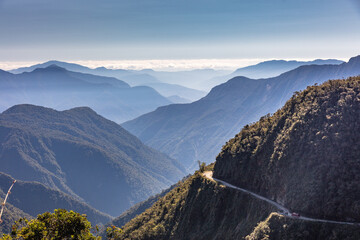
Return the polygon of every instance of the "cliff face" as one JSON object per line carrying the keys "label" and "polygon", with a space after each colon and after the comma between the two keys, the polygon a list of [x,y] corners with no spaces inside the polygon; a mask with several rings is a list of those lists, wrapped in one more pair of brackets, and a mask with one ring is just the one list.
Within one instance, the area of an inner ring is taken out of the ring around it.
{"label": "cliff face", "polygon": [[213,175],[218,178],[261,194],[278,202],[295,211],[311,216],[320,218],[353,221],[360,221],[360,174],[360,124],[358,120],[360,116],[360,77],[344,80],[330,81],[319,86],[310,87],[294,96],[278,111],[272,117],[264,117],[259,121],[251,126],[247,126],[233,139],[226,144],[217,158]]}
{"label": "cliff face", "polygon": [[[246,126],[236,137],[228,142],[218,156],[213,171],[214,177],[255,192],[272,199],[292,210],[307,216],[331,220],[360,222],[360,190],[359,186],[360,158],[359,142],[360,138],[360,77],[343,80],[330,81],[320,86],[314,86],[294,95],[284,106],[272,116],[266,116],[250,126]],[[204,177],[198,172],[160,199],[151,207],[125,225],[120,239],[300,239],[359,239],[360,230],[357,225],[348,225],[307,221],[295,218],[288,218],[273,212],[279,211],[268,203],[236,190],[221,185]]]}

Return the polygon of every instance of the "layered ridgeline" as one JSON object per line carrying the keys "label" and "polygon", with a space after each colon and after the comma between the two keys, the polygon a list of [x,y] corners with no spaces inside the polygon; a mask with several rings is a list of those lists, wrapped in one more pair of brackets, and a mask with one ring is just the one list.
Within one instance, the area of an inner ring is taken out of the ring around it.
{"label": "layered ridgeline", "polygon": [[0,112],[16,104],[34,104],[54,108],[58,110],[63,110],[79,106],[87,106],[92,108],[104,116],[119,123],[133,118],[153,110],[160,106],[172,103],[153,89],[149,87],[131,87],[126,83],[115,78],[105,77],[69,71],[55,65],[51,65],[45,68],[38,68],[32,71],[19,74],[13,74],[6,72],[0,70]]}
{"label": "layered ridgeline", "polygon": [[310,61],[299,61],[291,60],[293,61],[279,60],[273,60],[261,62],[257,64],[237,69],[232,73],[228,75],[214,78],[208,80],[208,87],[211,88],[217,85],[221,84],[225,82],[229,79],[237,76],[241,76],[254,79],[267,78],[279,76],[281,74],[302,66],[309,65],[339,65],[345,62],[339,60],[333,59],[324,60],[320,59]]}
{"label": "layered ridgeline", "polygon": [[155,111],[147,114],[123,124],[125,128],[138,137],[148,145],[168,154],[182,162],[190,172],[196,167],[196,161],[200,160],[208,163],[213,161],[224,143],[235,135],[245,125],[255,121],[265,114],[274,112],[284,104],[287,99],[296,91],[305,89],[310,84],[321,83],[329,79],[360,75],[360,57],[354,57],[349,62],[338,65],[317,65],[303,66],[274,78],[254,80],[243,77],[236,77],[223,84],[213,88],[207,96],[198,101],[188,104],[177,104],[160,107]]}
{"label": "layered ridgeline", "polygon": [[[5,220],[15,214],[17,215],[11,218],[12,222],[5,222],[4,232],[8,232],[10,223],[11,224],[20,217],[24,217],[37,216],[37,215],[47,211],[52,212],[58,208],[73,210],[82,214],[86,214],[89,221],[90,221],[94,224],[105,224],[112,219],[109,215],[103,213],[97,210],[85,203],[71,196],[60,191],[49,188],[37,182],[27,182],[18,180],[14,186],[8,199],[7,204],[11,204],[5,206],[14,213],[5,212],[4,214]],[[1,193],[6,193],[13,180],[9,175],[0,172],[0,189]],[[19,210],[12,210],[14,207]],[[1,194],[1,198],[3,199],[3,194]]]}
{"label": "layered ridgeline", "polygon": [[77,108],[65,111],[57,111],[47,108],[30,105],[17,105],[0,114],[0,151],[1,171],[9,174],[16,179],[27,181],[37,181],[51,188],[59,190],[87,203],[99,210],[114,216],[118,215],[135,203],[139,202],[169,186],[184,176],[184,169],[177,161],[146,146],[139,140],[117,124],[102,117],[89,108]]}
{"label": "layered ridgeline", "polygon": [[[114,77],[123,80],[131,86],[148,86],[154,89],[162,95],[168,98],[172,96],[177,96],[186,99],[186,101],[195,101],[206,95],[206,92],[182,86],[181,80],[178,84],[171,83],[172,81],[171,75],[184,80],[191,78],[193,82],[198,76],[193,72],[189,72],[189,74],[184,76],[181,72],[158,72],[151,70],[143,70],[139,71],[119,69],[109,69],[102,67],[93,69],[77,64],[58,61],[49,61],[44,63],[39,64],[28,67],[11,70],[10,73],[17,73],[30,72],[38,68],[45,68],[52,65],[56,65],[71,71],[91,74],[110,77]],[[163,81],[159,81],[157,77],[159,75]],[[172,102],[180,99],[171,98]]]}
{"label": "layered ridgeline", "polygon": [[[294,96],[278,111],[272,116],[265,117],[253,124],[245,127],[236,137],[228,142],[216,160],[213,173],[215,177],[253,191],[280,203],[291,210],[296,211],[308,217],[329,220],[360,222],[360,151],[359,147],[360,131],[360,77],[343,80],[330,81],[318,86],[310,87]],[[280,210],[267,202],[231,188],[221,185],[197,173],[164,196],[151,207],[123,227],[124,232],[119,239],[298,239],[360,239],[360,229],[358,225],[340,224],[304,220],[295,217],[291,218],[275,213]]]}

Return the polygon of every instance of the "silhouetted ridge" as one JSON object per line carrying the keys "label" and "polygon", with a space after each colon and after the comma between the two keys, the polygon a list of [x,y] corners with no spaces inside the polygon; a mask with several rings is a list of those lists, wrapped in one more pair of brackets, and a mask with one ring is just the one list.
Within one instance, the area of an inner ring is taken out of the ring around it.
{"label": "silhouetted ridge", "polygon": [[68,71],[66,69],[55,64],[52,64],[44,68],[38,68],[32,71],[35,72],[39,72],[37,71],[43,72],[41,71],[52,72],[64,72]]}
{"label": "silhouetted ridge", "polygon": [[55,110],[50,108],[42,107],[34,105],[28,104],[18,104],[20,105],[15,105],[4,111],[2,114],[17,114],[15,113],[27,114],[32,115],[37,113],[50,114],[56,113],[59,112]]}

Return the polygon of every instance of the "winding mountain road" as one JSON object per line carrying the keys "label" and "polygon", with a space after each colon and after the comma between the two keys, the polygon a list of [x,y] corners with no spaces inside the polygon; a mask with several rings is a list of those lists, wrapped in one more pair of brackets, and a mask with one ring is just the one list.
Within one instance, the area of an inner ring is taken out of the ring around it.
{"label": "winding mountain road", "polygon": [[243,192],[252,196],[258,199],[265,201],[274,206],[280,210],[280,214],[286,217],[295,219],[299,219],[307,221],[317,222],[330,223],[338,224],[351,225],[355,225],[360,226],[360,223],[349,222],[337,221],[321,219],[311,218],[303,216],[294,216],[292,215],[290,210],[276,202],[250,191],[233,185],[222,180],[218,179],[212,177],[213,173],[212,171],[206,171],[202,174],[209,179],[217,182],[222,184],[227,187]]}

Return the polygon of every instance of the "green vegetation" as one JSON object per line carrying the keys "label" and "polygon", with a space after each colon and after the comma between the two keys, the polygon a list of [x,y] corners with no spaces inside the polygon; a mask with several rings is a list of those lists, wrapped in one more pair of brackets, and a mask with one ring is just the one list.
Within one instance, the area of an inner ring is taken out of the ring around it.
{"label": "green vegetation", "polygon": [[55,240],[72,239],[78,239],[89,240],[102,239],[99,237],[95,237],[91,232],[91,224],[87,221],[86,216],[72,211],[68,211],[61,209],[57,209],[52,213],[47,212],[37,216],[37,218],[32,220],[22,219],[16,222],[12,229],[11,233],[3,236],[3,239],[17,239],[32,240],[51,239]]}
{"label": "green vegetation", "polygon": [[200,172],[196,172],[194,175],[185,180],[163,197],[158,200],[153,206],[127,223],[123,228],[123,233],[117,239],[179,239],[238,239],[246,236],[247,233],[251,232],[257,222],[265,218],[274,210],[272,206],[234,190],[218,185],[214,182],[204,178]]}
{"label": "green vegetation", "polygon": [[[113,226],[121,228],[128,222],[132,219],[136,217],[138,215],[142,213],[147,209],[151,207],[154,203],[164,196],[169,192],[180,184],[180,183],[176,184],[175,184],[168,188],[164,190],[160,193],[150,197],[146,200],[135,205],[125,212],[118,217],[117,217],[110,222],[109,226],[113,225]],[[181,181],[183,181],[187,178],[185,178]]]}
{"label": "green vegetation", "polygon": [[205,170],[206,164],[205,162],[200,162],[202,161],[198,160],[199,170],[202,174]]}
{"label": "green vegetation", "polygon": [[338,224],[322,223],[317,223],[304,221],[296,219],[290,219],[276,213],[272,213],[266,220],[259,223],[253,231],[253,232],[244,238],[247,240],[262,240],[281,239],[304,240],[320,239],[335,240],[356,240],[360,239],[360,230],[359,226],[343,225]]}
{"label": "green vegetation", "polygon": [[107,238],[113,240],[111,239],[116,239],[120,238],[123,233],[122,229],[119,228],[113,225],[109,227],[107,227],[106,232]]}
{"label": "green vegetation", "polygon": [[[359,221],[360,181],[360,150],[358,146],[360,137],[360,76],[344,80],[328,81],[322,85],[309,87],[305,90],[297,93],[276,114],[263,116],[258,122],[247,126],[233,139],[226,144],[217,158],[214,168],[214,176],[264,195],[288,207],[294,211],[319,218],[350,221]],[[236,190],[224,187],[202,177],[202,172],[198,171],[159,200],[150,208],[126,224],[119,239],[244,239],[325,239],[359,239],[359,226],[321,223],[286,218],[273,212],[278,210],[268,203]],[[204,170],[211,169],[213,166],[206,166]]]}
{"label": "green vegetation", "polygon": [[297,93],[278,111],[272,116],[265,116],[254,124],[245,126],[241,132],[227,143],[217,158],[214,170],[215,177],[246,188],[275,200],[294,211],[318,218],[360,222],[360,161],[360,150],[359,146],[360,132],[360,77],[355,77],[345,80],[332,80],[318,86],[312,86],[303,91]]}

